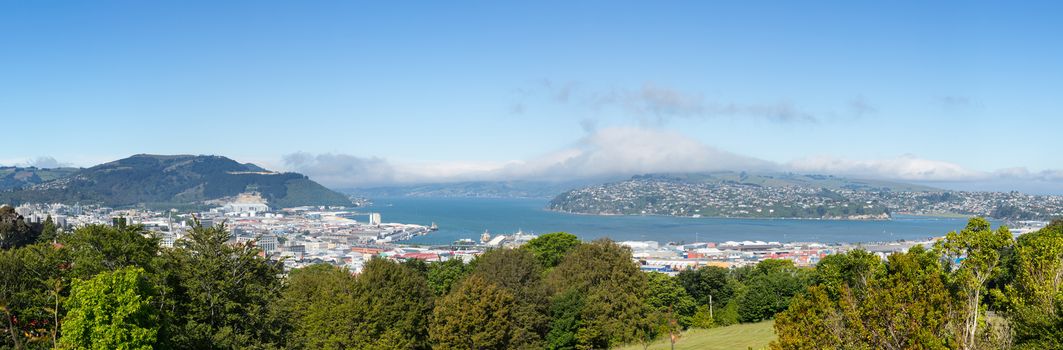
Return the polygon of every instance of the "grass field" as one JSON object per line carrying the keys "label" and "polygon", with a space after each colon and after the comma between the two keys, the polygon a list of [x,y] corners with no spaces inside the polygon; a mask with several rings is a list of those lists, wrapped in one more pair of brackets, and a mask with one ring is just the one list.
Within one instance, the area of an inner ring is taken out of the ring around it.
{"label": "grass field", "polygon": [[[767,321],[759,323],[744,324],[708,329],[692,329],[684,333],[675,345],[675,349],[683,349],[726,350],[738,349],[742,350],[750,348],[757,349],[765,349],[771,341],[775,339],[773,328],[773,321]],[[670,349],[670,342],[665,338],[651,345],[648,349]],[[634,345],[621,348],[621,350],[639,350],[643,349],[641,345]]]}

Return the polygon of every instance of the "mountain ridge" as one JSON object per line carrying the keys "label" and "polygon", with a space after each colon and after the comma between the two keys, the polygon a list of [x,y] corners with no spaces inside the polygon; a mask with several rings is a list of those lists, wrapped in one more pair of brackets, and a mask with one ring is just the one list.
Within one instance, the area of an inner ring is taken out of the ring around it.
{"label": "mountain ridge", "polygon": [[129,157],[78,170],[66,176],[0,192],[0,202],[18,203],[33,202],[70,202],[93,203],[119,207],[157,203],[191,204],[226,198],[248,191],[259,191],[272,207],[287,207],[309,205],[351,205],[346,196],[326,188],[301,174],[289,172],[274,172],[250,163],[241,163],[223,156],[211,155],[165,155],[137,154]]}

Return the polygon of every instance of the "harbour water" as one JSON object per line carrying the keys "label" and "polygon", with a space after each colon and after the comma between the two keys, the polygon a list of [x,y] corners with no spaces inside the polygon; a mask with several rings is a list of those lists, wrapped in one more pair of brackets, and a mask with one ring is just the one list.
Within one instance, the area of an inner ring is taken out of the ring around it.
{"label": "harbour water", "polygon": [[950,231],[962,229],[968,220],[964,218],[897,216],[888,221],[851,221],[772,219],[684,218],[653,216],[601,216],[568,214],[544,210],[548,201],[544,199],[423,198],[422,198],[374,198],[372,206],[366,210],[382,213],[383,221],[428,225],[435,222],[440,230],[405,241],[416,244],[446,244],[464,238],[477,240],[486,229],[492,234],[509,234],[521,229],[524,233],[538,234],[561,231],[572,233],[585,240],[606,237],[619,241],[630,240],[649,240],[662,242],[725,241],[757,240],[786,242],[811,241],[830,243],[908,240],[920,240],[944,235]]}

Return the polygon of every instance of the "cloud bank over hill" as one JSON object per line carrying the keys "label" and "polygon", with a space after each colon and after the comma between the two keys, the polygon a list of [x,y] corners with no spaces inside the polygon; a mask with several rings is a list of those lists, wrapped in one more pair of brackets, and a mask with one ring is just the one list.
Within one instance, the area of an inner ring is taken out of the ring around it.
{"label": "cloud bank over hill", "polygon": [[778,167],[773,163],[724,151],[704,144],[676,132],[654,129],[632,128],[623,127],[596,130],[567,147],[529,159],[490,164],[460,163],[412,164],[397,164],[378,157],[363,157],[341,154],[321,154],[295,153],[284,156],[283,164],[289,170],[303,173],[318,181],[333,187],[353,187],[408,183],[447,182],[482,180],[549,180],[554,181],[656,172],[693,172],[740,169],[745,170],[773,170]]}
{"label": "cloud bank over hill", "polygon": [[0,159],[0,166],[34,167],[42,169],[48,169],[74,166],[73,164],[59,161],[55,158],[50,156],[39,156],[31,159]]}
{"label": "cloud bank over hill", "polygon": [[454,182],[463,181],[536,180],[556,181],[615,177],[649,173],[677,173],[731,170],[736,171],[767,172],[777,171],[836,175],[857,178],[896,180],[968,190],[1013,190],[1056,193],[1063,187],[1063,170],[1033,172],[1023,167],[989,171],[973,170],[952,162],[921,158],[910,153],[891,158],[863,160],[826,156],[807,157],[784,163],[777,163],[731,152],[708,145],[678,132],[656,128],[613,127],[599,129],[591,128],[587,134],[567,147],[527,159],[496,163],[445,162],[441,163],[401,163],[382,158],[337,154],[292,153],[283,157],[283,166],[289,170],[303,173],[330,187],[347,188],[401,184]]}
{"label": "cloud bank over hill", "polygon": [[898,180],[919,181],[950,181],[979,179],[989,175],[967,169],[957,164],[943,161],[924,159],[911,154],[906,154],[894,158],[867,160],[855,160],[824,156],[811,157],[794,160],[786,164],[786,168],[792,171],[807,173],[821,173],[857,177],[886,178]]}

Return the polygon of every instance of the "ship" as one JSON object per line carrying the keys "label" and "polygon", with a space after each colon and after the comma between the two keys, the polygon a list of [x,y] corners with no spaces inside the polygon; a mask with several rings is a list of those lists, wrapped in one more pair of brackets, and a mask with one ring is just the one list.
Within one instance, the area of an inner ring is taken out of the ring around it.
{"label": "ship", "polygon": [[429,228],[429,231],[438,231],[439,228],[435,222],[432,222]]}

